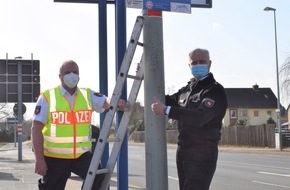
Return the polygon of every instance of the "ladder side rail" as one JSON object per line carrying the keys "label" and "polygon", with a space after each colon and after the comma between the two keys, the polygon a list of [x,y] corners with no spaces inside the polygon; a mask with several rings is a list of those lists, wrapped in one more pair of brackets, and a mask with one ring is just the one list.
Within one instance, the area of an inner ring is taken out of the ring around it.
{"label": "ladder side rail", "polygon": [[127,127],[129,123],[131,116],[133,112],[134,104],[136,101],[138,94],[140,88],[143,80],[143,75],[144,71],[143,66],[143,55],[140,62],[140,69],[137,71],[136,78],[133,83],[132,86],[128,100],[130,106],[129,110],[124,113],[120,122],[120,124],[118,130],[115,136],[121,140],[117,143],[114,143],[111,152],[106,168],[109,170],[104,179],[102,183],[101,189],[107,189],[109,186],[110,179],[114,169],[121,147],[127,131]]}
{"label": "ladder side rail", "polygon": [[[138,17],[132,34],[130,42],[126,51],[125,54],[116,83],[112,98],[111,97],[110,103],[110,107],[108,112],[105,117],[103,125],[97,145],[99,144],[105,144],[111,128],[106,126],[111,126],[117,107],[118,102],[121,96],[122,90],[124,86],[129,70],[137,45],[138,40],[140,36],[142,28],[144,24],[144,20],[143,17]],[[100,153],[96,151],[103,151],[99,149],[95,149],[95,152]],[[104,133],[102,133],[102,132],[105,128]],[[95,147],[98,148],[97,146]]]}
{"label": "ladder side rail", "polygon": [[112,97],[110,101],[110,106],[109,110],[106,114],[102,127],[100,134],[90,165],[86,178],[84,182],[83,190],[91,190],[94,180],[96,176],[99,164],[102,157],[106,142],[109,135],[110,129],[117,107],[118,102],[121,96],[122,90],[124,86],[125,82],[136,48],[138,44],[138,40],[140,36],[144,23],[144,17],[138,15],[135,25],[126,51],[124,57],[117,79],[116,83]]}

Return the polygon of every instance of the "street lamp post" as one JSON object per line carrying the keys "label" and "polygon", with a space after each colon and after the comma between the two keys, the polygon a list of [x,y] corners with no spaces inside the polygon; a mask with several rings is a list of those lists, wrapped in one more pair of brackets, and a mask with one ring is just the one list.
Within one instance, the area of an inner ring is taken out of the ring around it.
{"label": "street lamp post", "polygon": [[267,7],[263,9],[265,10],[263,11],[273,11],[274,15],[274,21],[275,39],[275,44],[276,62],[276,69],[277,87],[277,121],[279,137],[279,149],[282,150],[281,135],[281,124],[280,119],[281,115],[280,108],[280,96],[279,79],[279,75],[278,58],[277,41],[277,37],[276,20],[276,9],[271,7]]}

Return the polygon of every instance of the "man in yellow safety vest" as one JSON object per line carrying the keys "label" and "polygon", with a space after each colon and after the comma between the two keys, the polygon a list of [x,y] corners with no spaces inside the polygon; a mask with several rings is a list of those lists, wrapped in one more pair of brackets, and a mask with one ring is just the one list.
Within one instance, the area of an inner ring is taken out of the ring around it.
{"label": "man in yellow safety vest", "polygon": [[[90,136],[90,128],[92,112],[95,111],[100,113],[109,108],[110,98],[107,97],[88,88],[78,88],[77,85],[79,81],[79,67],[73,60],[67,60],[60,66],[59,77],[61,85],[49,90],[44,91],[39,97],[37,101],[33,117],[32,131],[33,147],[35,155],[35,173],[43,176],[39,183],[39,189],[52,190],[64,190],[66,183],[72,172],[84,179],[85,179],[92,157],[91,148],[92,144]],[[99,187],[102,177],[97,175],[92,189],[99,189]],[[118,103],[119,110],[124,110],[126,105],[125,101],[120,99]]]}

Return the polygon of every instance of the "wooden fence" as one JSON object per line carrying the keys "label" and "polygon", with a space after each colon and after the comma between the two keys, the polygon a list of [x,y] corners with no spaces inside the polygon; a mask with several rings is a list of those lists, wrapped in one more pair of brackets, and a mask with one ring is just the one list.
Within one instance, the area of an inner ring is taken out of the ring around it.
{"label": "wooden fence", "polygon": [[275,148],[275,129],[276,125],[274,124],[268,124],[270,125],[249,126],[239,126],[223,127],[221,131],[222,134],[220,142],[220,145],[232,145],[239,146],[260,147],[264,147]]}
{"label": "wooden fence", "polygon": [[[274,124],[268,124],[270,125],[248,126],[238,126],[224,127],[221,129],[222,137],[221,135],[220,145],[244,146],[253,147],[264,147],[275,148],[275,129],[276,125]],[[145,136],[144,131],[137,131],[133,133],[133,135],[129,138],[135,142],[144,142],[145,140]],[[166,133],[168,143],[176,143],[178,132],[175,130],[167,130],[167,135]]]}

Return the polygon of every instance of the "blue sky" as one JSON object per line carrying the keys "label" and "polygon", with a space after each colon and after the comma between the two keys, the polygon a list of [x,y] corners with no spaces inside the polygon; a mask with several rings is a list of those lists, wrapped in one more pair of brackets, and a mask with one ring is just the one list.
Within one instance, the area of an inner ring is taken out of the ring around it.
{"label": "blue sky", "polygon": [[[273,12],[266,12],[262,10],[267,6],[276,8],[278,44],[279,68],[290,55],[290,11],[290,1],[266,0],[214,0],[212,9],[192,8],[192,14],[163,12],[163,25],[164,59],[166,92],[171,92],[185,85],[191,76],[188,66],[188,52],[198,47],[207,49],[211,52],[212,66],[211,70],[219,82],[227,88],[252,87],[255,83],[262,87],[269,87],[277,94],[275,57]],[[72,59],[79,63],[81,80],[79,86],[86,86],[98,91],[99,87],[98,68],[98,6],[94,4],[79,4],[55,3],[51,0],[0,0],[0,15],[0,58],[5,60],[7,52],[9,60],[21,55],[24,59],[30,59],[32,52],[34,59],[40,60],[41,84],[42,90],[53,87],[59,83],[58,74],[59,65],[63,60]],[[108,57],[109,65],[109,97],[115,84],[114,25],[114,5],[108,5],[108,32],[109,42],[108,47],[109,53]],[[142,13],[140,9],[127,8],[127,32],[130,36],[136,17]],[[284,106],[289,102],[281,93],[282,102]],[[138,100],[143,102],[141,95]]]}

